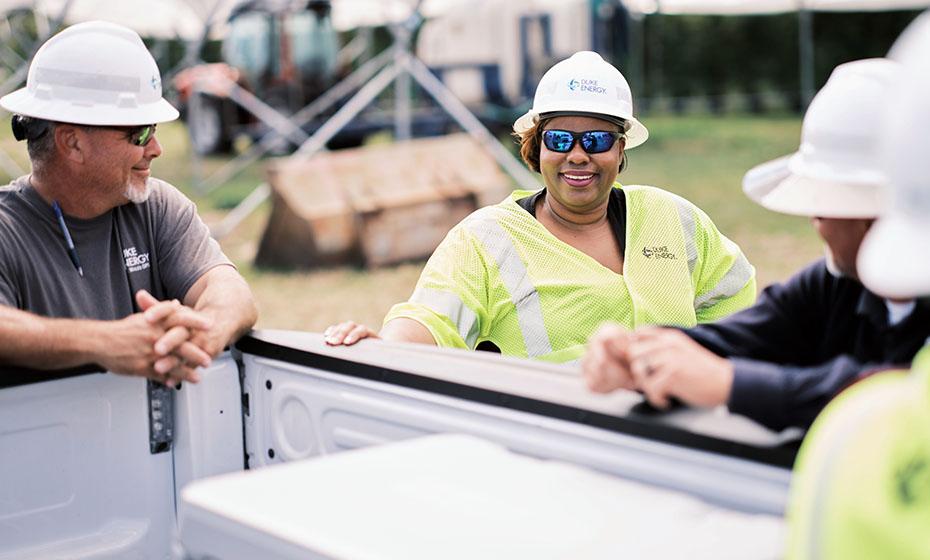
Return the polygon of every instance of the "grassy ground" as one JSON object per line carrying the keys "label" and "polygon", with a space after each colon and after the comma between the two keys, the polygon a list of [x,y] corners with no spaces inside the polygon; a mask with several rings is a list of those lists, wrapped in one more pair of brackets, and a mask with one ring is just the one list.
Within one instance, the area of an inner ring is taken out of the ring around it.
{"label": "grassy ground", "polygon": [[[821,253],[817,239],[806,220],[773,214],[751,203],[741,192],[740,184],[743,173],[757,163],[788,153],[797,147],[801,121],[796,117],[700,116],[678,117],[660,116],[643,120],[651,133],[648,143],[629,152],[630,166],[620,177],[621,182],[656,185],[680,194],[705,209],[724,233],[740,245],[758,271],[760,287],[781,279]],[[373,271],[344,267],[312,272],[285,272],[256,269],[251,263],[270,209],[265,205],[221,243],[240,269],[254,290],[261,310],[260,327],[320,330],[330,323],[350,318],[376,327],[391,304],[409,297],[423,263],[414,263]],[[173,123],[159,126],[159,139],[165,147],[165,154],[153,163],[154,175],[170,181],[195,199],[208,222],[218,220],[264,178],[259,164],[213,192],[201,193],[195,187],[197,177],[207,177],[226,162],[219,158],[208,158],[195,164],[190,157],[185,129],[181,124]],[[0,148],[26,168],[25,147],[13,141],[5,125],[0,136]]]}

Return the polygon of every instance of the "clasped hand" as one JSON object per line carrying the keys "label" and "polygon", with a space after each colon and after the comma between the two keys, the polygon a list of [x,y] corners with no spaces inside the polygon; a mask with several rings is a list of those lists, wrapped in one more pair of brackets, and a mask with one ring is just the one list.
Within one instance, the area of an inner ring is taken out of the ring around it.
{"label": "clasped hand", "polygon": [[733,367],[730,361],[714,354],[677,329],[650,327],[629,331],[618,325],[604,325],[590,340],[588,350],[582,362],[583,375],[588,386],[592,391],[605,393],[621,388],[640,392],[656,407],[667,408],[672,397],[694,406],[715,406],[727,403],[733,381]]}
{"label": "clasped hand", "polygon": [[212,360],[221,350],[210,335],[211,321],[202,314],[176,300],[159,301],[145,290],[140,290],[135,297],[141,311],[114,323],[114,335],[106,338],[99,362],[110,371],[147,377],[171,386],[178,386],[181,381],[198,382],[200,377],[195,368],[209,366]]}

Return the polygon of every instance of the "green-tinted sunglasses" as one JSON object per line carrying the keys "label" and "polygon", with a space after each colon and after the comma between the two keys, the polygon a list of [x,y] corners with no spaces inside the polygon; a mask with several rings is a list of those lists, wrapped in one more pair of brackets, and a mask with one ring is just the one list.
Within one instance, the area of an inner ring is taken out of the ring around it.
{"label": "green-tinted sunglasses", "polygon": [[96,128],[102,128],[121,131],[125,133],[129,142],[136,146],[142,147],[147,146],[154,136],[156,131],[157,124],[148,124],[150,125],[132,126],[99,126]]}

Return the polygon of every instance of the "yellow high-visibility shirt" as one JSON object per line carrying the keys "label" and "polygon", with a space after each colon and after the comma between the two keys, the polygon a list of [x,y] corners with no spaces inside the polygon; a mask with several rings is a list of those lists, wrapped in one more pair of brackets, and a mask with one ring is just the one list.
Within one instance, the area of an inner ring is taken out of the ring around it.
{"label": "yellow high-visibility shirt", "polygon": [[612,321],[630,328],[652,324],[688,326],[717,319],[753,304],[756,295],[755,272],[736,244],[721,234],[703,211],[681,197],[651,186],[614,186],[623,189],[626,199],[626,249],[622,275],[609,270],[591,257],[555,237],[516,201],[535,193],[517,190],[501,203],[478,210],[454,227],[429,259],[409,301],[392,307],[384,321],[406,317],[425,325],[439,346],[473,349],[483,341],[492,341],[504,354],[567,363],[582,357],[587,340],[602,323]]}
{"label": "yellow high-visibility shirt", "polygon": [[792,484],[788,513],[789,531],[787,558],[794,560],[863,560],[867,559],[930,560],[930,349],[928,345],[916,356],[910,373],[904,371],[879,373],[847,389],[828,405],[814,423],[799,452]]}

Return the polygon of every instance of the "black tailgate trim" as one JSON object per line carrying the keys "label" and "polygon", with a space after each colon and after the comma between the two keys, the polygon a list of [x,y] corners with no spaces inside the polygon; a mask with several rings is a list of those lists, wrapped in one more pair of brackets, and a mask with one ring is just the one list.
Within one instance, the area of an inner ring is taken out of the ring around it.
{"label": "black tailgate trim", "polygon": [[776,447],[763,447],[699,434],[658,422],[649,416],[658,417],[662,414],[645,414],[634,412],[624,416],[616,416],[570,406],[418,375],[380,366],[361,363],[269,342],[247,335],[235,345],[245,353],[367,380],[381,382],[510,409],[578,423],[616,432],[790,469],[794,463],[800,441]]}
{"label": "black tailgate trim", "polygon": [[21,367],[0,365],[0,389],[8,388],[52,381],[85,375],[106,373],[101,367],[96,365],[87,365],[73,368],[54,370],[39,370]]}

